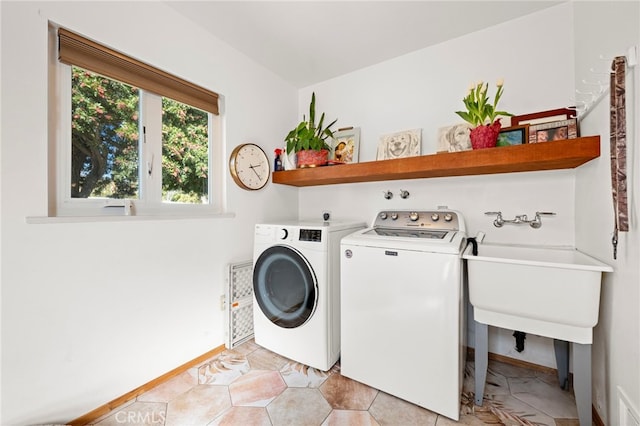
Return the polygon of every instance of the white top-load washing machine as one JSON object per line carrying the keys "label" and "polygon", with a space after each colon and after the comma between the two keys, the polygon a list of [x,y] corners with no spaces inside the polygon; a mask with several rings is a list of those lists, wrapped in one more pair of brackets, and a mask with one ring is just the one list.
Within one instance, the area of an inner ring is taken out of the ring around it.
{"label": "white top-load washing machine", "polygon": [[458,211],[440,209],[425,211],[383,211],[378,214],[372,226],[343,238],[341,245],[341,374],[455,420],[459,420],[460,400],[464,374],[466,329],[462,272],[463,264],[461,254],[466,243],[465,225],[461,215]]}
{"label": "white top-load washing machine", "polygon": [[351,222],[304,222],[293,221],[255,225],[253,286],[254,290],[254,337],[257,344],[290,359],[323,371],[329,370],[340,356],[340,241],[342,237],[365,227],[365,223]]}

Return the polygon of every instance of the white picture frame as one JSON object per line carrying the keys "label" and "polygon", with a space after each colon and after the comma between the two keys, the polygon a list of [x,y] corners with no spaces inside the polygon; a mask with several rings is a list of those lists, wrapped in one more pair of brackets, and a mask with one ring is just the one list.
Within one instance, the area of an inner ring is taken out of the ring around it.
{"label": "white picture frame", "polygon": [[384,135],[381,136],[378,146],[376,159],[381,160],[402,158],[421,155],[421,133],[422,129],[412,129]]}
{"label": "white picture frame", "polygon": [[336,164],[346,164],[357,163],[359,160],[360,127],[350,127],[348,128],[342,128],[333,133],[334,136],[331,142],[331,148],[330,161]]}
{"label": "white picture frame", "polygon": [[443,127],[438,130],[438,139],[437,152],[457,152],[471,150],[472,148],[470,137],[470,133],[473,126],[469,123],[465,122],[461,122],[454,125]]}

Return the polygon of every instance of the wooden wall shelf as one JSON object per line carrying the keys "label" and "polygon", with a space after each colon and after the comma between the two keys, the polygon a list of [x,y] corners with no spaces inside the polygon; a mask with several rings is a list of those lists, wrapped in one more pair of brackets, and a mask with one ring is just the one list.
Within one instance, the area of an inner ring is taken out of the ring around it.
{"label": "wooden wall shelf", "polygon": [[600,136],[590,136],[575,139],[459,152],[427,155],[390,160],[373,161],[351,164],[273,172],[272,177],[273,183],[302,187],[335,184],[425,178],[459,176],[564,169],[574,168],[600,156]]}

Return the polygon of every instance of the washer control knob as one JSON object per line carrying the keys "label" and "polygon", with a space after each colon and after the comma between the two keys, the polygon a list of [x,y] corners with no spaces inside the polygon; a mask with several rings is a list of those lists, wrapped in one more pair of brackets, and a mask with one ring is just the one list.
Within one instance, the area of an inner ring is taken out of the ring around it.
{"label": "washer control knob", "polygon": [[419,216],[417,212],[410,212],[409,215],[409,219],[414,222],[418,220]]}
{"label": "washer control knob", "polygon": [[435,213],[434,212],[431,216],[432,221],[436,222],[438,221],[440,217],[439,218],[439,214]]}
{"label": "washer control knob", "polygon": [[446,213],[444,217],[444,219],[446,222],[450,222],[453,218],[453,217],[450,213]]}
{"label": "washer control knob", "polygon": [[286,239],[288,237],[288,233],[287,229],[283,228],[278,231],[278,238],[282,240]]}
{"label": "washer control knob", "polygon": [[386,212],[382,212],[379,214],[379,218],[383,220],[387,219],[388,216]]}
{"label": "washer control knob", "polygon": [[391,219],[395,221],[396,220],[398,219],[398,213],[395,212],[391,214]]}

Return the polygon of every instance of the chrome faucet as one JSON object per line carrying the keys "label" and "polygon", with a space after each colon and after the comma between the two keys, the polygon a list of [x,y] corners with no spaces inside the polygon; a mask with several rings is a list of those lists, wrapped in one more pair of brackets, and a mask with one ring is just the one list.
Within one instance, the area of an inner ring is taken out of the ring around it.
{"label": "chrome faucet", "polygon": [[504,225],[505,221],[502,217],[502,213],[499,211],[497,212],[485,212],[485,215],[495,215],[497,216],[493,223],[495,227],[501,227]]}
{"label": "chrome faucet", "polygon": [[532,221],[529,222],[530,226],[533,228],[537,229],[541,227],[542,225],[541,219],[541,215],[543,215],[552,216],[556,214],[555,212],[536,212],[535,217]]}
{"label": "chrome faucet", "polygon": [[532,228],[536,229],[540,228],[542,224],[541,219],[541,215],[554,215],[557,213],[551,212],[536,212],[533,220],[529,220],[526,214],[520,215],[516,215],[514,219],[507,220],[502,217],[502,213],[500,211],[496,212],[485,212],[486,215],[496,215],[496,219],[493,221],[494,227],[502,227],[505,223],[520,224],[529,224]]}

